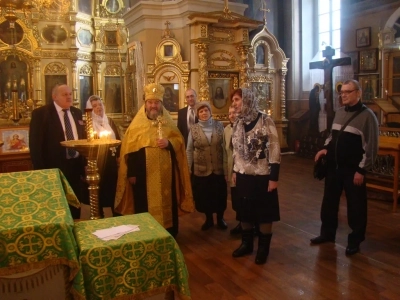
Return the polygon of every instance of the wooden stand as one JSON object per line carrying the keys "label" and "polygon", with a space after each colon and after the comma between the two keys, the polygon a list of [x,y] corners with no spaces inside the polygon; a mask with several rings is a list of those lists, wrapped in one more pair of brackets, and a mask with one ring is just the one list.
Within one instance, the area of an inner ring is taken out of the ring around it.
{"label": "wooden stand", "polygon": [[366,184],[368,188],[385,191],[387,192],[391,192],[393,196],[393,212],[397,212],[397,204],[398,198],[400,194],[398,185],[399,181],[399,172],[400,150],[400,139],[395,137],[379,136],[379,146],[378,155],[390,155],[394,157],[393,182],[392,187],[388,187],[377,183],[372,184],[371,182]]}

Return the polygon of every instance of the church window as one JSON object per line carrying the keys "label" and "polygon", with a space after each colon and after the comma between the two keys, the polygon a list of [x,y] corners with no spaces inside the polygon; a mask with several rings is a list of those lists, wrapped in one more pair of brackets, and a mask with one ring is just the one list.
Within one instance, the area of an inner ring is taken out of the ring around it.
{"label": "church window", "polygon": [[340,20],[340,0],[318,0],[318,37],[319,51],[325,50],[325,46],[331,45],[336,51],[336,57],[339,57],[341,45],[340,40],[340,31],[341,27]]}

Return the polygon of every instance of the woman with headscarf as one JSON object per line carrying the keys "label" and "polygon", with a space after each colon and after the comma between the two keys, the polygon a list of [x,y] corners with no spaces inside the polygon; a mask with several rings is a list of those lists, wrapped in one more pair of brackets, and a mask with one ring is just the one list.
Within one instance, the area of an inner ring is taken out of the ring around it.
{"label": "woman with headscarf", "polygon": [[221,122],[213,120],[211,113],[211,105],[206,101],[197,102],[195,111],[199,122],[192,126],[189,133],[188,142],[186,151],[188,160],[189,169],[193,171],[193,176],[192,187],[196,210],[205,214],[206,218],[205,222],[200,229],[207,230],[214,225],[213,217],[213,213],[217,213],[217,226],[221,229],[227,229],[227,225],[223,218],[224,212],[227,205],[227,187],[224,174],[223,161],[223,136],[224,128]]}
{"label": "woman with headscarf", "polygon": [[[119,147],[112,147],[102,150],[105,152],[100,152],[97,159],[99,167],[100,180],[99,187],[99,197],[100,213],[104,216],[103,208],[110,207],[114,215],[114,201],[117,183],[118,171]],[[113,120],[107,117],[105,112],[105,108],[100,97],[96,95],[91,95],[86,104],[86,108],[92,108],[92,113],[93,129],[98,135],[102,132],[106,131],[110,133],[110,138],[119,140],[120,138],[117,128]]]}
{"label": "woman with headscarf", "polygon": [[259,111],[257,101],[252,91],[246,87],[234,91],[231,98],[237,114],[237,118],[233,126],[232,139],[233,148],[234,170],[233,179],[235,183],[240,203],[239,211],[242,227],[242,244],[232,253],[233,257],[239,257],[253,253],[253,228],[255,223],[259,223],[260,230],[258,242],[258,248],[255,263],[262,264],[266,262],[269,251],[272,234],[272,222],[280,221],[280,215],[277,189],[280,165],[280,146],[277,131],[273,120],[267,115]]}

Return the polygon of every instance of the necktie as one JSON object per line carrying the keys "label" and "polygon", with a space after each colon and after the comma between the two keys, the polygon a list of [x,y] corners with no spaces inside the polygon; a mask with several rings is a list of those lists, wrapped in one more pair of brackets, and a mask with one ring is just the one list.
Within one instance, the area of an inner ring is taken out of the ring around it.
{"label": "necktie", "polygon": [[190,108],[189,121],[189,127],[190,127],[195,124],[195,119],[194,112],[193,108]]}
{"label": "necktie", "polygon": [[[71,124],[68,115],[68,109],[63,109],[64,115],[64,119],[65,131],[67,139],[68,140],[74,140],[74,137]],[[76,151],[70,148],[67,148],[67,151],[69,158],[74,158],[76,155]]]}

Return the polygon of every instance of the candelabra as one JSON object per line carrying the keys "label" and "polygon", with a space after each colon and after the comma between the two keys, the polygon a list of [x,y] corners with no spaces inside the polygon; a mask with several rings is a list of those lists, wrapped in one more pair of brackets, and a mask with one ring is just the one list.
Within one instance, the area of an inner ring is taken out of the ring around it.
{"label": "candelabra", "polygon": [[18,92],[15,88],[11,92],[11,98],[4,101],[0,104],[0,119],[12,120],[14,123],[14,125],[19,125],[19,121],[23,118],[27,118],[30,114],[34,105],[31,105],[32,101],[29,100],[25,101],[18,99]]}
{"label": "candelabra", "polygon": [[87,139],[75,140],[70,140],[61,142],[61,145],[68,148],[72,148],[87,158],[86,179],[88,184],[90,209],[90,219],[97,219],[101,218],[99,207],[99,201],[98,197],[100,177],[98,165],[98,161],[103,161],[103,157],[98,157],[107,154],[107,149],[111,147],[115,147],[121,144],[121,140],[116,140],[110,139],[110,135],[107,133],[105,134],[101,132],[97,134],[93,131],[92,116],[92,109],[85,109],[86,123],[85,130],[86,128]]}

